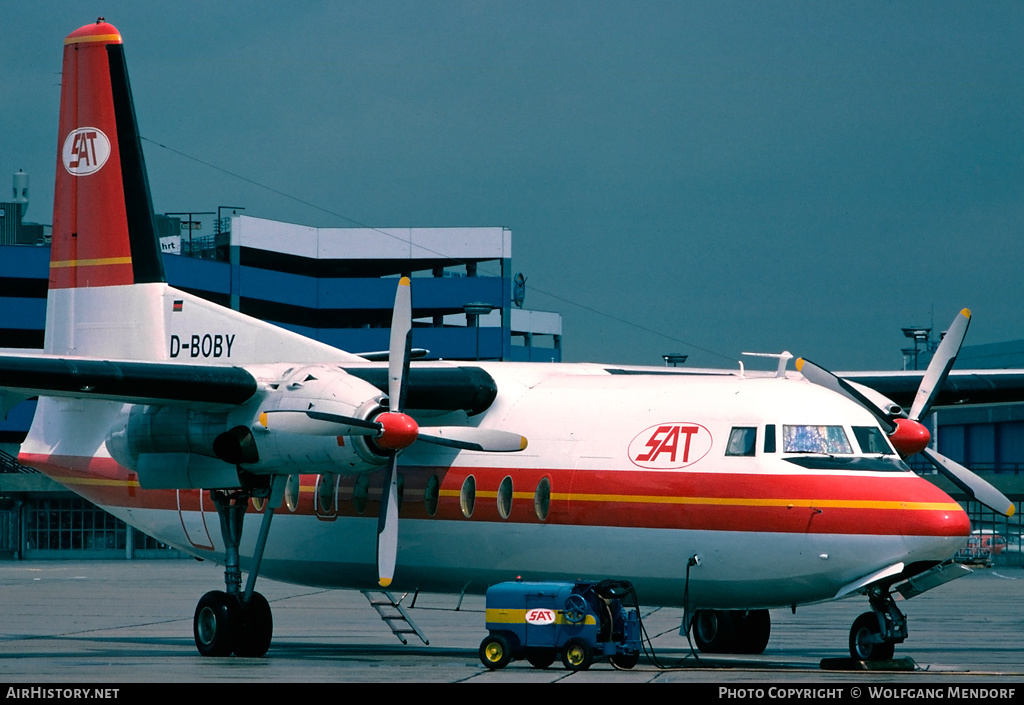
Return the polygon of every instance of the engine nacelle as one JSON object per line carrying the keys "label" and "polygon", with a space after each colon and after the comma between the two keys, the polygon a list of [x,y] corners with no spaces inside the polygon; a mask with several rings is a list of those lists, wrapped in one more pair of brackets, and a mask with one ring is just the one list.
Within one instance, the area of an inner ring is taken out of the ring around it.
{"label": "engine nacelle", "polygon": [[371,418],[383,410],[383,396],[377,388],[337,367],[319,365],[288,368],[278,378],[263,385],[258,401],[229,411],[210,412],[169,406],[128,405],[119,428],[108,437],[107,446],[112,457],[121,465],[137,472],[143,488],[241,488],[256,475],[325,474],[358,474],[378,469],[387,459],[367,437],[323,436],[276,431],[263,427],[256,421],[263,412],[315,410],[363,419]]}
{"label": "engine nacelle", "polygon": [[[330,473],[341,474],[358,474],[378,469],[386,460],[386,456],[377,450],[370,439],[360,436],[319,435],[275,430],[273,426],[266,427],[257,422],[261,414],[285,411],[301,412],[314,411],[361,419],[371,419],[383,410],[384,395],[374,386],[336,367],[316,365],[299,367],[286,371],[280,382],[269,384],[250,425],[251,438],[244,438],[243,429],[232,429],[235,436],[229,451],[226,436],[219,440],[225,445],[219,449],[222,456],[235,460],[248,472],[260,474]],[[251,440],[258,452],[258,457],[235,455],[236,451],[244,455],[245,445]]]}
{"label": "engine nacelle", "polygon": [[214,450],[215,440],[229,428],[228,413],[202,412],[185,408],[144,405],[127,406],[117,430],[108,435],[106,444],[111,456],[121,465],[136,472],[141,486],[147,489],[235,488],[243,486],[235,466],[218,458]]}

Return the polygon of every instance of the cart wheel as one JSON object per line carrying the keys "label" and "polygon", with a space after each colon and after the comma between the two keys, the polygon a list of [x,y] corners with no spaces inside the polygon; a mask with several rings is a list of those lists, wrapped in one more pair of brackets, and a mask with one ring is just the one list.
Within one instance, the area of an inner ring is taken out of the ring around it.
{"label": "cart wheel", "polygon": [[617,654],[609,656],[609,661],[617,668],[627,670],[634,668],[639,661],[640,654],[637,652],[630,654]]}
{"label": "cart wheel", "polygon": [[557,656],[555,650],[542,649],[544,650],[534,650],[527,653],[526,660],[530,663],[532,667],[539,669],[545,669],[553,664]]}
{"label": "cart wheel", "polygon": [[510,645],[507,639],[498,633],[484,638],[479,649],[479,657],[484,666],[491,670],[501,669],[508,665],[512,659]]}
{"label": "cart wheel", "polygon": [[573,637],[566,642],[561,653],[561,658],[563,665],[567,670],[576,671],[581,671],[589,669],[593,662],[593,650],[587,641],[578,637]]}

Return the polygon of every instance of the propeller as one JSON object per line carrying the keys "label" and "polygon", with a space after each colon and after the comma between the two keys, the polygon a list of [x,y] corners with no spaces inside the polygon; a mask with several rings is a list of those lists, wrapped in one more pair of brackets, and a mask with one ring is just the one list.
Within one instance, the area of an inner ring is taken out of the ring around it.
{"label": "propeller", "polygon": [[920,453],[941,473],[962,490],[982,504],[1005,516],[1012,516],[1015,510],[1013,503],[992,485],[965,467],[929,448],[930,433],[920,420],[928,414],[958,355],[970,321],[971,312],[965,308],[958,315],[935,352],[918,388],[909,415],[898,406],[892,403],[881,405],[870,397],[880,395],[841,378],[822,367],[804,359],[798,359],[796,366],[803,376],[811,382],[836,392],[857,403],[873,414],[887,434],[894,448],[904,457]]}
{"label": "propeller", "polygon": [[392,581],[397,558],[398,528],[397,465],[398,456],[401,450],[415,442],[418,436],[418,426],[415,421],[404,413],[411,349],[412,318],[411,303],[411,280],[407,277],[402,277],[397,288],[390,336],[388,368],[389,372],[388,392],[389,396],[389,410],[378,417],[383,429],[377,441],[379,446],[388,450],[389,456],[384,478],[384,486],[378,520],[377,560],[380,587],[388,587]]}
{"label": "propeller", "polygon": [[269,430],[308,435],[372,437],[376,446],[387,454],[381,504],[378,521],[377,556],[379,584],[387,588],[392,581],[396,563],[398,535],[397,463],[400,452],[417,441],[458,449],[489,452],[516,452],[527,448],[527,440],[522,435],[507,431],[466,426],[434,426],[421,428],[415,420],[404,412],[408,385],[409,364],[412,356],[411,339],[412,325],[411,280],[402,276],[397,287],[388,354],[388,409],[370,420],[314,410],[269,410],[260,414],[259,423]]}

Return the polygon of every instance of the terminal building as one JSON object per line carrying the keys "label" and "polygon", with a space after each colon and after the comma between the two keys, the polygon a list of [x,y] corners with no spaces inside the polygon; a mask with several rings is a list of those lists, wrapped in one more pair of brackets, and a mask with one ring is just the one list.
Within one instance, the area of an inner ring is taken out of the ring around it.
{"label": "terminal building", "polygon": [[[167,278],[172,286],[353,353],[386,351],[398,276],[413,277],[413,346],[427,350],[427,359],[561,362],[562,326],[559,314],[524,309],[525,277],[512,269],[512,232],[502,227],[452,228],[317,228],[240,215],[239,208],[221,208],[219,213],[176,213],[157,216]],[[37,473],[21,467],[13,460],[31,422],[35,401],[20,403],[0,424],[0,558],[115,557],[149,557],[177,555]],[[27,177],[15,176],[14,199],[0,205],[0,348],[42,349],[48,279],[49,249],[44,226],[21,222],[27,203]],[[1024,404],[938,410],[936,416],[939,452],[984,473],[1020,506],[1024,493]],[[1004,535],[1010,545],[1003,559],[1020,562],[1023,555],[1019,526],[966,499],[922,462],[912,465],[966,504],[975,526]],[[1024,367],[1024,340],[992,345],[963,347],[957,368]]]}
{"label": "terminal building", "polygon": [[[526,277],[511,270],[512,232],[503,227],[431,228],[316,228],[252,217],[228,210],[205,221],[197,213],[156,216],[168,283],[195,295],[356,354],[387,351],[398,277],[412,276],[413,347],[426,350],[425,359],[561,362],[561,315],[523,308]],[[0,424],[0,557],[51,558],[84,552],[98,558],[175,554],[40,475],[16,464],[17,449],[31,423],[36,403],[30,400],[16,406]],[[1,204],[4,239],[0,241],[0,348],[42,349],[50,255],[43,227],[20,222],[27,200]]]}

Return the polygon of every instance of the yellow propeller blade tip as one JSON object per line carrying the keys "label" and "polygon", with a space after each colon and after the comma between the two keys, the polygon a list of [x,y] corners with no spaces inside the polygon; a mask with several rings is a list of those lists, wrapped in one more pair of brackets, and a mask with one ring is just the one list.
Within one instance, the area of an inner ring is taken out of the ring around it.
{"label": "yellow propeller blade tip", "polygon": [[527,438],[525,437],[521,437],[521,443],[520,450],[523,450],[527,448],[528,442]]}
{"label": "yellow propeller blade tip", "polygon": [[262,412],[259,417],[259,422],[262,426],[266,428],[268,427],[267,418],[267,414],[266,412]]}
{"label": "yellow propeller blade tip", "polygon": [[410,286],[411,284],[411,279],[408,277],[404,276],[400,278],[399,285],[402,286]]}
{"label": "yellow propeller blade tip", "polygon": [[388,578],[381,578],[379,581],[379,586],[386,588],[390,586],[392,579]]}
{"label": "yellow propeller blade tip", "polygon": [[795,367],[797,371],[801,371],[805,361],[804,360],[803,358],[798,358],[795,362]]}
{"label": "yellow propeller blade tip", "polygon": [[967,308],[963,308],[960,313],[966,317],[969,318],[971,317],[971,311]]}
{"label": "yellow propeller blade tip", "polygon": [[1012,517],[1015,513],[1015,505],[1011,504],[1006,514],[1007,517]]}

